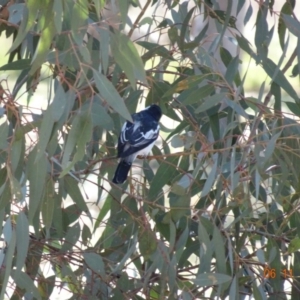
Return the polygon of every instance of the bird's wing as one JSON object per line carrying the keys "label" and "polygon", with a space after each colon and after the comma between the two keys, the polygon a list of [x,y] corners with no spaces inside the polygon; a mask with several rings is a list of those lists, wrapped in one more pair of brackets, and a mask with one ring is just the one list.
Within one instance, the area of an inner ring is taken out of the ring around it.
{"label": "bird's wing", "polygon": [[144,149],[154,142],[157,138],[159,134],[159,125],[156,121],[151,118],[148,118],[140,114],[133,114],[134,123],[126,122],[123,127],[119,138],[118,145],[118,156],[123,158],[129,156],[133,154],[138,154],[139,151]]}

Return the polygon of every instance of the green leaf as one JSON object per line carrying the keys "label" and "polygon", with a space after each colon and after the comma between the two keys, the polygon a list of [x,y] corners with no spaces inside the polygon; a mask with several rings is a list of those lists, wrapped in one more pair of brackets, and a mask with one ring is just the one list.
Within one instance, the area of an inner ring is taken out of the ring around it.
{"label": "green leaf", "polygon": [[65,187],[67,192],[71,198],[77,205],[79,209],[83,212],[88,212],[88,209],[81,192],[78,186],[78,182],[73,178],[70,176],[65,176],[64,179]]}
{"label": "green leaf", "polygon": [[176,251],[175,253],[177,261],[179,262],[180,259],[186,246],[189,235],[189,229],[187,225],[184,230],[181,234],[179,238],[177,239],[175,247],[176,247]]}
{"label": "green leaf", "polygon": [[[161,103],[162,101],[159,100],[163,97],[163,95],[169,90],[170,86],[171,85],[165,82],[155,81],[152,84],[152,86],[147,96],[146,101],[146,106],[148,106],[152,104],[153,103],[157,103],[157,102]],[[172,99],[170,98],[171,99],[166,99],[167,101]]]}
{"label": "green leaf", "polygon": [[43,1],[42,1],[40,5],[44,5],[45,6],[40,9],[44,10],[44,12],[48,10],[49,15],[47,18],[47,14],[45,14],[41,17],[40,22],[41,20],[46,23],[45,24],[40,36],[39,41],[34,54],[32,58],[32,65],[30,70],[29,75],[34,75],[34,74],[41,65],[45,62],[47,55],[48,54],[50,50],[50,46],[53,38],[56,33],[56,29],[55,27],[52,9],[53,5],[51,1],[49,4]]}
{"label": "green leaf", "polygon": [[268,45],[266,37],[268,36],[268,27],[267,16],[268,8],[264,6],[263,8],[258,11],[257,16],[256,22],[255,43],[257,49],[257,53],[259,57],[259,58],[264,60],[267,58],[268,50]]}
{"label": "green leaf", "polygon": [[[59,177],[61,178],[67,174],[72,168],[76,163],[82,159],[85,153],[86,144],[91,140],[92,132],[92,121],[89,112],[85,110],[85,112],[77,114],[72,122],[72,126],[65,145],[64,154],[62,160],[62,164],[63,170]],[[74,156],[72,162],[69,162],[70,158],[76,145],[76,151]]]}
{"label": "green leaf", "polygon": [[104,74],[106,74],[109,64],[110,41],[110,37],[108,25],[105,23],[103,23],[100,27],[96,26],[97,30],[99,30],[100,38],[101,39],[100,46],[100,57],[102,66],[102,70]]}
{"label": "green leaf", "polygon": [[50,230],[50,228],[52,224],[54,210],[55,202],[55,196],[54,183],[52,179],[53,178],[48,178],[46,185],[46,187],[43,199],[42,208],[42,212],[43,222],[46,228],[46,230]]}
{"label": "green leaf", "polygon": [[157,43],[153,43],[146,41],[140,41],[136,43],[149,51],[142,55],[141,59],[145,62],[150,59],[156,56],[156,55],[161,57],[167,60],[174,60],[174,59],[167,48],[161,45],[155,44]]}
{"label": "green leaf", "polygon": [[144,18],[139,22],[139,26],[141,26],[147,24],[152,25],[154,20],[150,17],[146,17]]}
{"label": "green leaf", "polygon": [[170,214],[171,217],[174,222],[180,221],[179,220],[183,217],[185,217],[190,215],[190,198],[188,194],[182,195],[179,196],[173,193],[169,193],[169,201],[171,209]]}
{"label": "green leaf", "polygon": [[272,81],[271,88],[271,92],[275,99],[274,107],[275,111],[281,111],[282,105],[281,107],[282,102],[281,97],[281,91],[280,87],[277,83],[273,82]]}
{"label": "green leaf", "polygon": [[109,105],[124,118],[129,121],[132,122],[132,118],[127,108],[124,103],[123,99],[122,99],[117,91],[110,81],[103,75],[97,71],[93,70],[93,72],[97,88],[99,92],[101,100],[102,99],[103,99],[108,102]]}
{"label": "green leaf", "polygon": [[224,240],[219,230],[215,225],[214,227],[213,237],[212,239],[214,250],[216,257],[216,268],[217,272],[222,273],[226,273],[226,266],[225,247]]}
{"label": "green leaf", "polygon": [[218,160],[218,156],[217,154],[214,158],[214,163],[209,172],[209,174],[205,182],[205,184],[201,193],[201,197],[203,197],[207,195],[210,191],[215,181],[217,174]]}
{"label": "green leaf", "polygon": [[33,151],[30,152],[27,165],[27,175],[29,182],[30,193],[29,202],[29,208],[28,219],[31,224],[35,214],[40,204],[42,198],[43,192],[45,189],[45,183],[47,172],[47,162],[45,154],[40,158],[38,162],[36,162],[37,148],[36,146]]}
{"label": "green leaf", "polygon": [[122,22],[121,25],[123,30],[125,25],[126,25],[128,16],[129,2],[130,1],[119,1],[119,7],[121,15],[121,21]]}
{"label": "green leaf", "polygon": [[78,241],[78,240],[80,236],[80,226],[78,222],[73,225],[74,226],[69,227],[65,235],[65,239],[60,251],[63,253],[72,249]]}
{"label": "green leaf", "polygon": [[188,105],[199,102],[204,98],[210,95],[215,89],[213,85],[209,84],[207,84],[193,91],[182,101],[184,105]]}
{"label": "green leaf", "polygon": [[293,11],[293,10],[290,3],[288,1],[282,6],[281,10],[280,15],[278,22],[278,33],[281,49],[283,50],[285,46],[285,41],[286,25],[283,19],[284,14],[291,15]]}
{"label": "green leaf", "polygon": [[104,263],[101,256],[95,253],[91,253],[87,252],[83,254],[84,259],[88,267],[92,269],[91,270],[100,275],[101,275],[103,280],[106,278],[105,267]]}
{"label": "green leaf", "polygon": [[230,299],[234,300],[238,300],[239,299],[238,296],[238,288],[237,279],[237,275],[235,275],[231,283],[229,294]]}
{"label": "green leaf", "polygon": [[263,289],[256,286],[258,285],[254,284],[253,287],[253,293],[254,299],[261,300],[266,300],[267,298],[265,297],[265,293]]}
{"label": "green leaf", "polygon": [[111,32],[111,48],[113,56],[117,63],[124,71],[128,78],[130,82],[133,89],[135,89],[137,80],[147,84],[146,74],[145,72],[143,63],[141,58],[132,41],[125,35],[117,31],[113,32],[115,33]]}
{"label": "green leaf", "polygon": [[170,40],[173,45],[178,42],[179,37],[178,34],[178,29],[174,26],[175,27],[171,27],[168,31],[168,36]]}
{"label": "green leaf", "polygon": [[7,139],[8,137],[8,127],[7,120],[4,119],[6,118],[2,118],[1,120],[0,118],[1,123],[0,128],[0,148],[1,150],[5,149],[8,145]]}
{"label": "green leaf", "polygon": [[[20,162],[23,162],[23,160],[25,149],[25,139],[23,134],[21,131],[21,137],[19,138],[16,137],[13,141],[12,145],[11,146],[11,155],[12,167],[12,171],[15,172]],[[18,135],[17,133],[16,135]]]}
{"label": "green leaf", "polygon": [[249,119],[248,115],[247,114],[243,108],[240,104],[239,102],[231,100],[231,99],[226,98],[225,97],[224,102],[236,112],[238,116],[241,116],[245,118],[245,119]]}
{"label": "green leaf", "polygon": [[217,19],[219,23],[226,25],[227,27],[227,23],[230,27],[236,28],[236,17],[232,16],[229,15],[227,11],[226,12],[222,10],[217,10],[213,9],[215,10],[210,10],[209,13],[210,17]]}
{"label": "green leaf", "polygon": [[0,67],[0,70],[4,71],[11,70],[19,70],[28,69],[30,67],[31,61],[30,59],[21,59],[16,61],[10,62]]}
{"label": "green leaf", "polygon": [[[281,87],[298,103],[300,103],[299,97],[298,96],[296,92],[292,86],[289,82],[284,75],[281,70],[278,70],[278,72],[276,76],[273,80]],[[267,58],[268,59],[263,60],[262,64],[265,71],[270,77],[271,78],[273,78],[273,76],[277,67],[277,66],[271,59]]]}
{"label": "green leaf", "polygon": [[163,95],[163,98],[171,96],[175,93],[177,93],[186,90],[196,87],[205,79],[210,79],[208,78],[212,75],[210,74],[200,74],[202,75],[197,75],[191,76],[185,79],[183,79],[173,84],[171,88],[169,88],[167,92]]}
{"label": "green leaf", "polygon": [[115,268],[112,270],[112,274],[119,274],[120,272],[124,267],[124,266],[127,262],[130,257],[132,257],[133,253],[136,252],[137,246],[136,247],[137,241],[136,234],[132,239],[132,241],[130,247],[130,249],[126,244],[126,252],[125,254]]}
{"label": "green leaf", "polygon": [[62,29],[62,24],[64,9],[62,2],[63,1],[58,0],[54,0],[53,7],[53,11],[55,12],[54,17],[54,22],[56,30],[57,33],[60,34]]}
{"label": "green leaf", "polygon": [[237,40],[240,47],[254,59],[255,59],[256,62],[258,58],[258,55],[254,52],[250,46],[250,42],[242,35],[240,36],[236,35],[236,40]]}
{"label": "green leaf", "polygon": [[225,275],[226,274],[212,273],[204,273],[196,276],[196,277],[197,278],[192,281],[200,287],[204,287],[216,285],[220,285],[229,281],[232,279],[231,276]]}
{"label": "green leaf", "polygon": [[232,56],[230,52],[225,48],[224,47],[220,47],[220,56],[222,61],[226,67],[228,66],[232,59]]}
{"label": "green leaf", "polygon": [[248,23],[253,13],[253,9],[251,3],[252,2],[250,2],[246,13],[244,18],[244,22],[243,22],[245,26],[247,23]]}
{"label": "green leaf", "polygon": [[59,120],[63,114],[66,106],[67,106],[66,98],[66,94],[64,91],[63,87],[59,84],[56,90],[54,98],[52,102],[46,111],[44,116],[42,120],[41,126],[39,130],[39,140],[37,146],[37,154],[35,162],[38,162],[45,153],[46,148],[51,137],[52,130],[55,122]]}
{"label": "green leaf", "polygon": [[95,231],[103,221],[104,218],[110,210],[111,208],[111,203],[113,200],[111,195],[107,195],[109,196],[106,198],[104,203],[100,209],[100,211],[96,220],[94,228],[94,232],[92,233],[95,233]]}
{"label": "green leaf", "polygon": [[16,263],[15,278],[18,278],[24,265],[27,255],[29,244],[29,225],[28,220],[26,216],[23,212],[20,212],[17,219],[16,232],[17,237],[16,246],[17,250],[16,259]]}
{"label": "green leaf", "polygon": [[1,186],[1,191],[0,189],[1,194],[0,199],[0,210],[4,209],[10,202],[12,197],[11,192],[10,182],[6,182],[5,185]]}
{"label": "green leaf", "polygon": [[179,38],[178,45],[181,51],[183,52],[184,50],[184,44],[187,31],[188,33],[187,29],[190,25],[189,26],[190,20],[193,14],[196,7],[195,5],[186,15],[182,24]]}
{"label": "green leaf", "polygon": [[271,140],[268,141],[267,146],[265,151],[265,155],[264,158],[265,162],[269,160],[269,159],[273,153],[274,152],[277,140],[280,136],[281,135],[281,131],[279,132],[278,133],[273,135],[271,139]]}
{"label": "green leaf", "polygon": [[222,93],[218,94],[215,94],[211,96],[206,98],[202,104],[195,110],[195,113],[199,113],[205,111],[206,111],[217,104],[225,97],[226,97],[226,93]]}
{"label": "green leaf", "polygon": [[85,102],[81,108],[82,112],[84,112],[88,111],[92,119],[92,122],[93,126],[99,126],[104,128],[107,130],[112,130],[114,127],[113,121],[109,114],[107,112],[105,108],[99,103],[98,103],[97,99],[93,99],[95,100]]}
{"label": "green leaf", "polygon": [[228,83],[229,84],[231,85],[238,73],[238,71],[240,60],[238,55],[232,59],[228,65],[227,68],[225,75],[225,78]]}
{"label": "green leaf", "polygon": [[24,289],[27,293],[32,295],[35,299],[42,299],[38,289],[37,288],[34,284],[33,280],[31,279],[29,275],[23,272],[21,272],[18,274],[16,270],[12,270],[12,271],[11,275],[14,280],[15,281],[17,286],[21,289]]}
{"label": "green leaf", "polygon": [[86,30],[82,30],[82,28],[86,27],[88,24],[88,2],[84,0],[78,0],[71,5],[72,9],[72,12],[70,13],[71,17],[71,29],[72,37],[79,47],[79,48],[84,47],[83,42],[83,38],[86,32]]}
{"label": "green leaf", "polygon": [[176,173],[177,164],[178,164],[179,157],[168,157],[165,161],[161,162],[161,163],[158,169],[150,186],[149,194],[152,199],[157,196],[157,195],[162,188],[169,180],[173,178],[175,173]]}
{"label": "green leaf", "polygon": [[24,194],[23,196],[21,185],[19,181],[13,176],[10,176],[9,179],[10,179],[11,195],[14,195],[17,201],[22,201],[20,200],[24,199]]}
{"label": "green leaf", "polygon": [[168,265],[168,276],[167,276],[170,292],[174,292],[175,284],[176,286],[177,270],[177,260],[175,255],[174,255],[171,260],[169,264]]}
{"label": "green leaf", "polygon": [[139,236],[139,248],[141,255],[145,258],[143,259],[148,260],[152,254],[156,251],[157,245],[157,241],[155,235],[155,233],[150,230],[144,229],[146,230],[141,230]]}
{"label": "green leaf", "polygon": [[296,237],[294,238],[290,241],[290,242],[288,246],[288,252],[291,254],[299,250],[300,248],[300,238]]}
{"label": "green leaf", "polygon": [[292,34],[293,34],[297,37],[300,38],[300,22],[298,21],[294,18],[289,15],[285,14],[282,14],[282,17],[284,21],[286,26]]}
{"label": "green leaf", "polygon": [[[16,241],[16,234],[14,230],[13,229],[12,233],[8,246],[7,245],[7,250],[5,254],[5,271],[3,278],[2,276],[0,299],[5,299],[5,297],[4,296],[7,289],[6,289],[9,277],[11,275],[12,269],[12,265],[15,251]],[[10,218],[8,218],[7,222],[11,222]]]}
{"label": "green leaf", "polygon": [[21,43],[24,39],[26,35],[29,31],[35,24],[38,11],[40,8],[41,2],[39,1],[32,0],[28,0],[25,7],[24,6],[23,18],[20,26],[17,32],[17,35],[10,49],[9,50],[10,53],[14,51]]}

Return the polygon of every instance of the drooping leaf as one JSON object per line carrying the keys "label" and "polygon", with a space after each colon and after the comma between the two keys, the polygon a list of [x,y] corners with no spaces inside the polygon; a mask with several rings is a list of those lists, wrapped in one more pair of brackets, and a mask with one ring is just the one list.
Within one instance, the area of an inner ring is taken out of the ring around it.
{"label": "drooping leaf", "polygon": [[108,102],[111,107],[123,117],[131,122],[132,120],[131,116],[126,107],[123,100],[120,96],[115,88],[109,80],[103,75],[99,73],[94,70],[93,72],[97,88],[98,88],[100,96],[100,98]]}
{"label": "drooping leaf", "polygon": [[[12,266],[15,251],[16,241],[16,233],[14,229],[12,232],[12,234],[10,240],[8,244],[7,250],[5,254],[5,268],[4,275],[2,281],[0,296],[0,299],[4,299],[6,297],[4,297],[6,289],[8,283],[9,277],[10,276],[12,271],[13,271]],[[6,221],[10,223],[10,218]]]}
{"label": "drooping leaf", "polygon": [[199,287],[208,286],[220,285],[227,282],[231,280],[231,277],[227,275],[223,274],[215,273],[202,273],[197,276],[196,279],[193,280]]}
{"label": "drooping leaf", "polygon": [[31,223],[36,212],[40,206],[41,201],[43,193],[45,189],[45,184],[47,172],[47,161],[45,153],[40,159],[36,163],[37,150],[36,146],[32,152],[29,155],[27,166],[27,175],[29,182],[30,193],[29,204],[29,208],[28,219],[29,223]]}
{"label": "drooping leaf", "polygon": [[146,73],[145,72],[143,63],[134,45],[127,36],[117,31],[111,33],[111,48],[114,57],[117,63],[124,71],[128,78],[130,82],[132,87],[135,88],[137,79],[147,85]]}
{"label": "drooping leaf", "polygon": [[87,252],[83,254],[84,258],[85,261],[89,268],[91,268],[93,271],[102,276],[102,278],[105,278],[105,269],[103,261],[101,256],[95,253],[91,253]]}
{"label": "drooping leaf", "polygon": [[21,269],[23,268],[27,255],[29,244],[29,225],[28,220],[26,216],[22,211],[18,216],[16,228],[16,234],[17,238],[16,243],[17,252],[16,259],[16,263],[15,278],[18,279],[21,273]]}
{"label": "drooping leaf", "polygon": [[50,230],[50,228],[52,224],[54,211],[55,201],[55,196],[54,183],[52,179],[53,178],[48,178],[46,183],[46,187],[43,199],[42,208],[42,212],[43,222],[47,230]]}
{"label": "drooping leaf", "polygon": [[88,209],[81,192],[78,186],[78,183],[73,177],[69,176],[65,176],[64,179],[64,181],[67,193],[69,194],[71,198],[77,205],[79,209],[83,212],[88,212]]}
{"label": "drooping leaf", "polygon": [[[62,160],[62,164],[63,170],[61,174],[60,173],[60,178],[67,174],[73,167],[76,163],[82,159],[85,153],[86,144],[91,140],[92,130],[92,121],[89,112],[85,110],[85,112],[77,114],[73,120],[71,130],[68,136],[68,138],[65,146],[64,153]],[[70,157],[75,149],[75,153],[71,162],[70,161]]]}
{"label": "drooping leaf", "polygon": [[172,179],[175,173],[176,173],[176,169],[179,158],[175,156],[167,158],[165,162],[161,162],[160,166],[157,171],[151,184],[149,192],[150,197],[153,198],[157,196],[157,195],[164,185],[168,183],[170,179]]}
{"label": "drooping leaf", "polygon": [[0,71],[15,70],[21,70],[26,69],[30,67],[31,60],[29,59],[23,59],[15,61],[14,61],[0,67]]}

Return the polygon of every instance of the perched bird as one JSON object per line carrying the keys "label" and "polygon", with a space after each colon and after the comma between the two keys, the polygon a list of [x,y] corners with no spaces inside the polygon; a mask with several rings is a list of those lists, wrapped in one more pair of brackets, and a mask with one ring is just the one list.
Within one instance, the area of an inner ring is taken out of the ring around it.
{"label": "perched bird", "polygon": [[114,178],[112,179],[113,183],[120,184],[124,182],[127,179],[128,173],[131,167],[132,163],[138,155],[145,156],[150,152],[155,142],[159,135],[159,121],[162,115],[161,108],[157,105],[154,104],[147,107],[143,110],[138,113],[135,113],[132,115],[133,123],[126,121],[122,128],[120,135],[118,139],[118,157],[121,158],[117,168],[115,172]]}

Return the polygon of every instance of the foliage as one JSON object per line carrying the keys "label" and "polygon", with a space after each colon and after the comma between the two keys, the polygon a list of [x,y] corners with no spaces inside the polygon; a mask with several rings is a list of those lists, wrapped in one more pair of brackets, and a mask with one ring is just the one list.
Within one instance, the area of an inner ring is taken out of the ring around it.
{"label": "foliage", "polygon": [[[0,256],[1,299],[48,299],[62,290],[72,299],[217,299],[244,299],[248,294],[257,299],[298,299],[300,268],[299,164],[299,97],[286,71],[292,66],[292,76],[299,76],[299,42],[285,63],[284,59],[292,46],[289,42],[290,35],[300,38],[300,24],[294,12],[295,1],[286,1],[279,13],[273,10],[274,1],[249,1],[239,0],[235,14],[230,0],[224,10],[214,1],[138,1],[72,0],[16,1],[1,0],[0,31],[10,45],[7,61],[0,68],[5,75],[0,88],[1,113],[0,124],[0,211],[2,246]],[[153,149],[153,155],[143,161],[143,175],[135,173],[140,169],[135,166],[124,187],[110,183],[117,161],[112,159],[116,154],[115,145],[124,119],[131,120],[130,114],[140,109],[140,103],[159,103],[166,118],[162,120],[161,139]],[[250,97],[243,87],[248,78],[239,71],[244,51],[269,75],[256,95]],[[255,19],[254,46],[249,42],[249,38],[237,24],[237,17],[245,24]],[[268,56],[269,44],[277,35],[280,41],[279,56],[275,59]],[[192,33],[192,22],[201,15],[204,26],[196,35]],[[271,14],[279,20],[278,28],[269,28],[267,16]],[[149,29],[142,38],[132,39],[137,27]],[[290,112],[286,114],[282,99],[282,92],[288,93]],[[139,8],[138,16],[132,21],[127,17],[132,6]],[[44,81],[48,85],[44,101],[38,92]],[[152,33],[169,37],[161,43],[152,39]],[[154,6],[155,10],[152,19],[145,13]],[[215,33],[209,33],[208,23],[215,25]],[[14,82],[6,80],[10,74],[17,74]],[[236,43],[238,55],[231,52]],[[164,18],[155,14],[163,10]],[[26,99],[21,95],[26,88]]]}

